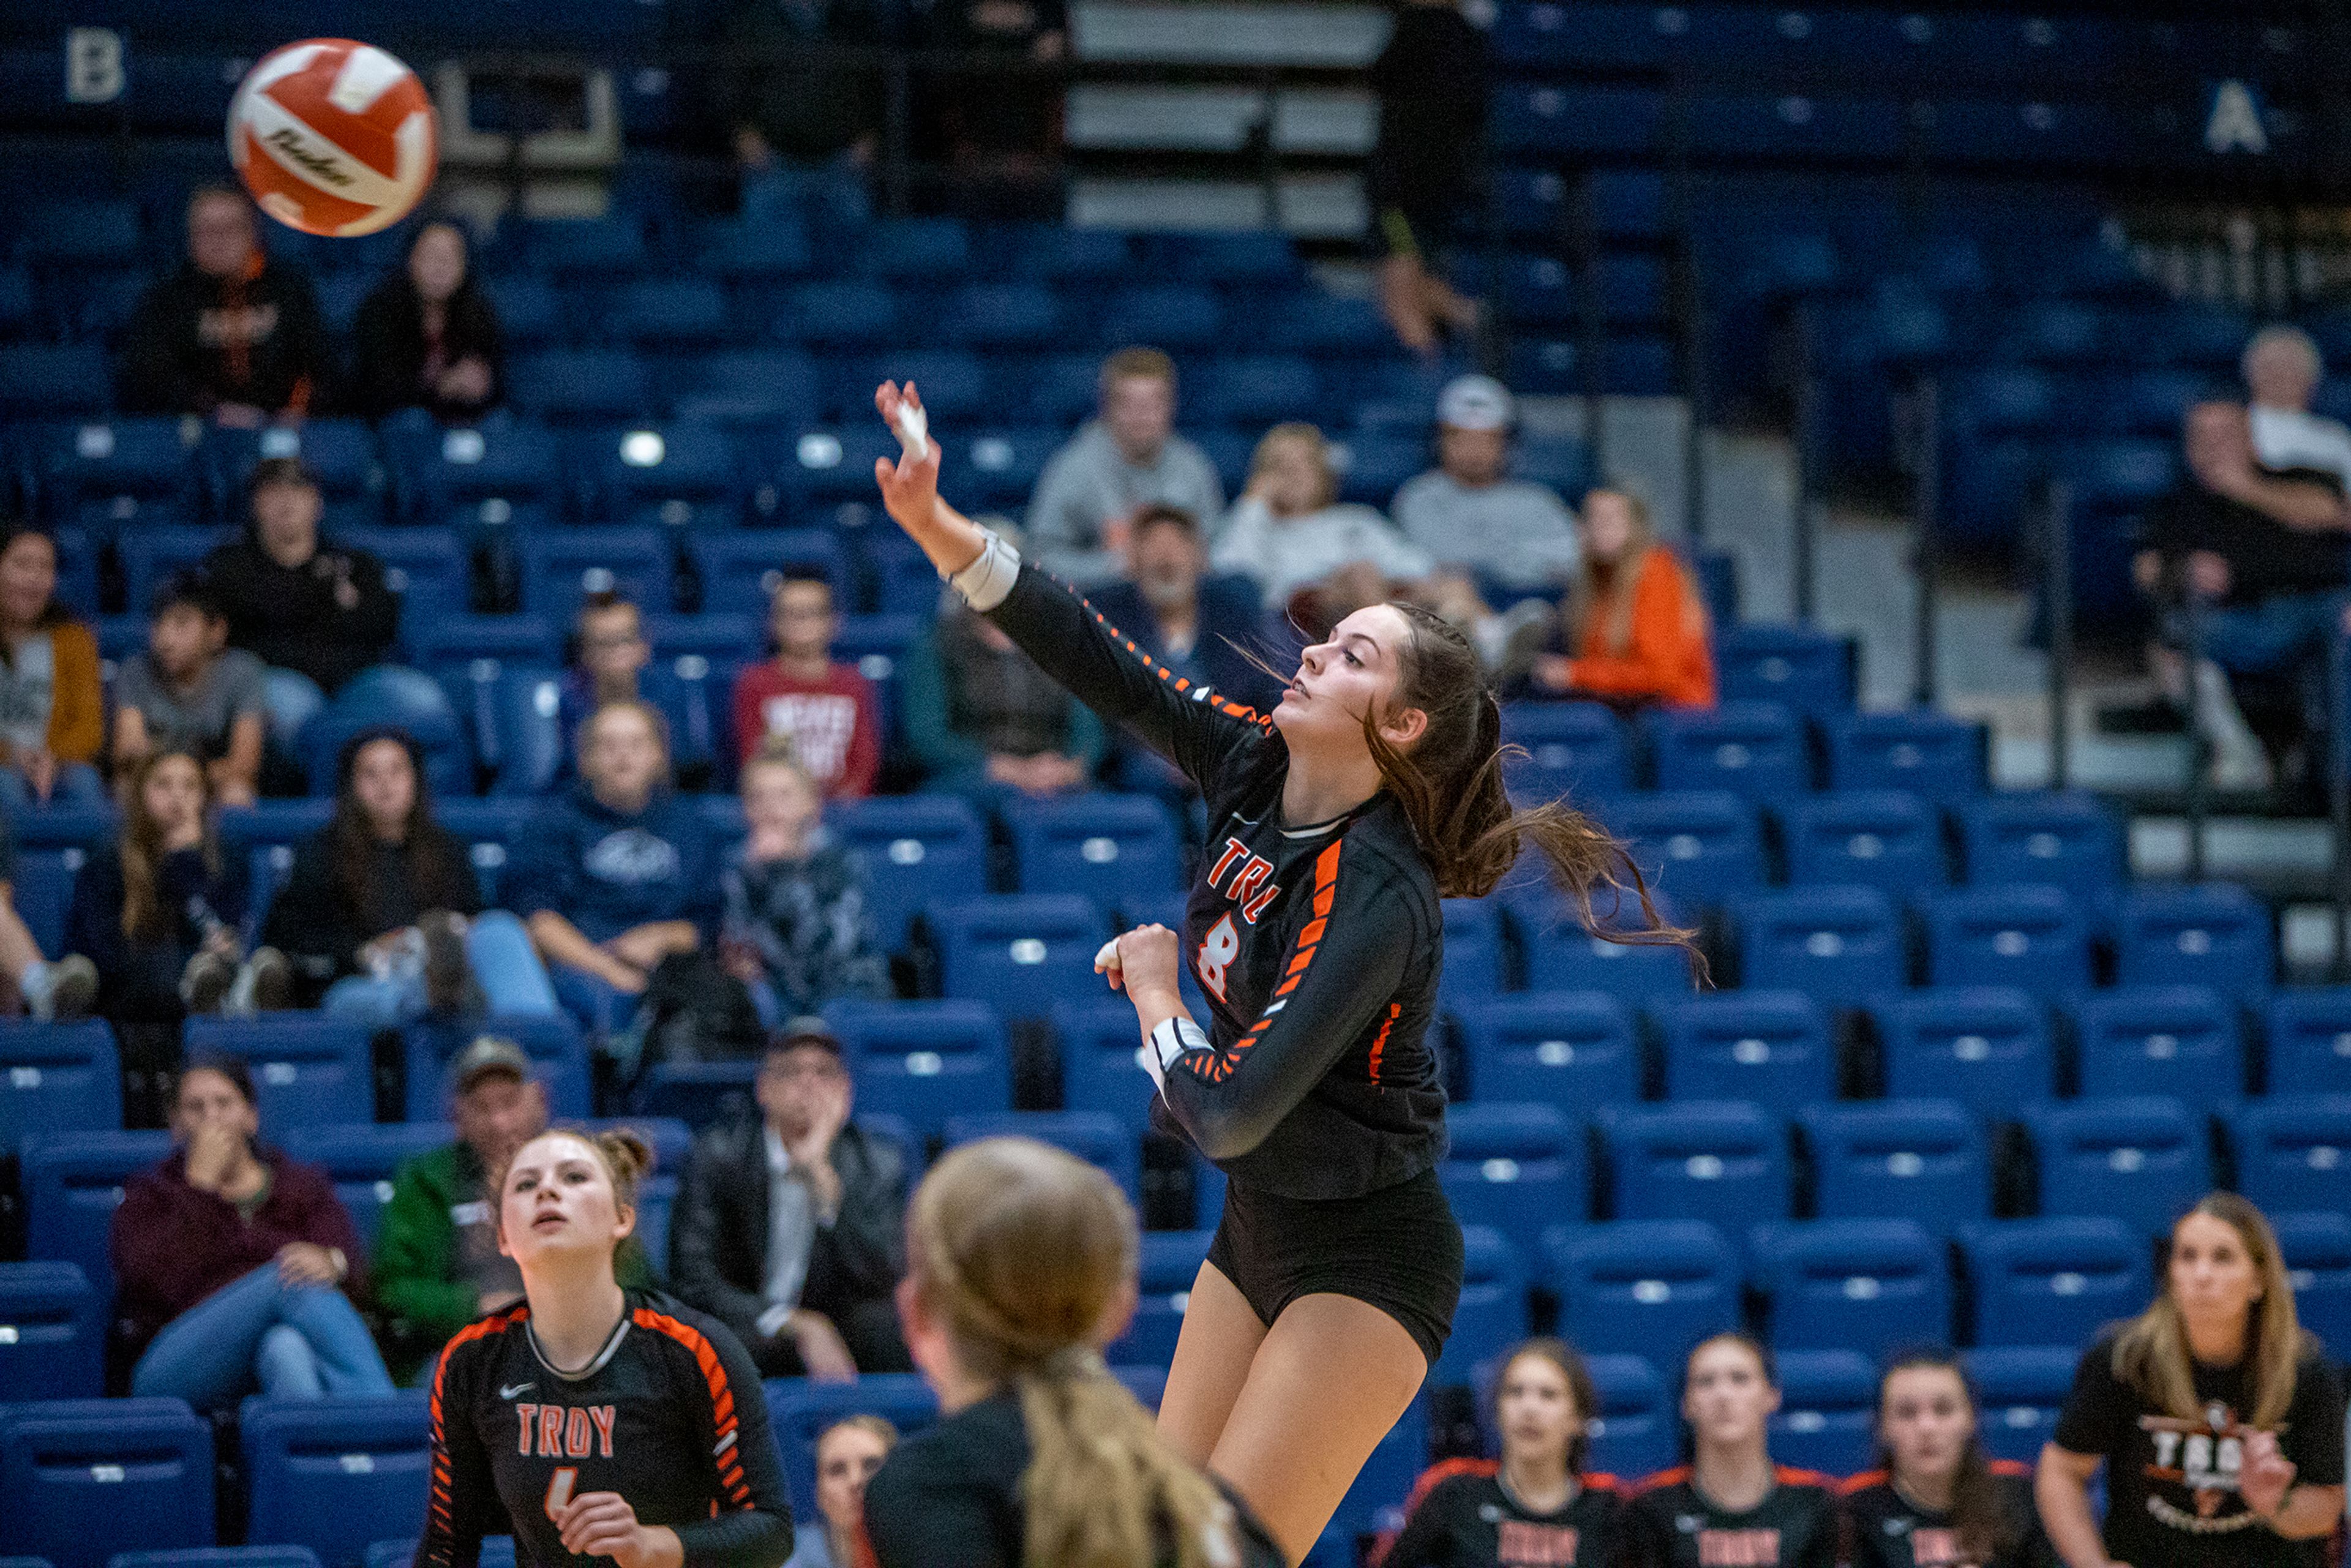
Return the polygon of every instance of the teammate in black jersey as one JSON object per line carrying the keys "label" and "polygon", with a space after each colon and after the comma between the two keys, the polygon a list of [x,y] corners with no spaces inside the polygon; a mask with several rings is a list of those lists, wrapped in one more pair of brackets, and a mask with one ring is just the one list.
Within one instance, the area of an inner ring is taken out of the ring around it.
{"label": "teammate in black jersey", "polygon": [[1612,1568],[1617,1560],[1622,1499],[1615,1477],[1583,1472],[1589,1444],[1584,1428],[1598,1402],[1582,1357],[1560,1339],[1535,1339],[1518,1346],[1505,1360],[1494,1396],[1502,1449],[1500,1460],[1455,1459],[1433,1467],[1414,1488],[1404,1527],[1379,1561],[1379,1568]]}
{"label": "teammate in black jersey", "polygon": [[1780,1402],[1769,1353],[1744,1333],[1726,1333],[1701,1343],[1687,1358],[1682,1411],[1693,1436],[1693,1463],[1647,1478],[1637,1487],[1626,1514],[1626,1568],[1833,1568],[1838,1560],[1839,1522],[1833,1480],[1824,1475],[1772,1464],[1766,1447],[1766,1422]]}
{"label": "teammate in black jersey", "polygon": [[992,1138],[960,1146],[943,1158],[922,1182],[908,1209],[908,1270],[896,1297],[910,1354],[940,1399],[943,1420],[901,1442],[865,1487],[865,1538],[877,1568],[1283,1568],[1272,1540],[1215,1481],[1172,1451],[1144,1408],[1102,1364],[1097,1347],[1123,1332],[1134,1303],[1139,1240],[1135,1213],[1106,1174],[1065,1153],[1027,1139]]}
{"label": "teammate in black jersey", "polygon": [[475,1568],[483,1535],[511,1532],[522,1563],[556,1568],[609,1558],[620,1568],[777,1568],[791,1552],[793,1529],[760,1384],[752,1360],[724,1325],[659,1293],[622,1290],[613,1274],[613,1248],[634,1228],[636,1182],[651,1163],[646,1145],[632,1134],[551,1131],[521,1146],[497,1180],[499,1247],[519,1265],[526,1298],[463,1329],[444,1350],[432,1392],[433,1451],[428,1514],[416,1558],[421,1568]]}
{"label": "teammate in black jersey", "polygon": [[1877,1467],[1844,1483],[1847,1568],[2056,1568],[2057,1561],[2038,1523],[2029,1466],[1987,1458],[1979,1440],[1977,1403],[1958,1360],[1946,1352],[1917,1352],[1899,1357],[1881,1381],[1876,1419]]}
{"label": "teammate in black jersey", "polygon": [[[1499,712],[1467,639],[1431,612],[1397,603],[1358,610],[1311,648],[1270,717],[1171,674],[1066,586],[1021,565],[1016,552],[939,498],[937,446],[923,435],[914,390],[884,383],[875,400],[907,447],[900,461],[876,460],[888,511],[969,602],[1103,718],[1118,721],[1183,771],[1205,796],[1209,834],[1180,936],[1157,926],[1125,933],[1102,960],[1137,1007],[1144,1066],[1159,1084],[1154,1122],[1180,1132],[1229,1176],[1225,1214],[1187,1307],[1159,1419],[1178,1451],[1234,1480],[1294,1562],[1306,1555],[1372,1449],[1412,1400],[1447,1334],[1461,1281],[1461,1237],[1433,1172],[1445,1148],[1443,1085],[1427,1040],[1443,956],[1440,896],[1484,894],[1532,841],[1588,912],[1591,890],[1631,867],[1613,838],[1561,802],[1514,814],[1500,785]],[[1207,1028],[1187,1016],[1176,982],[1186,966],[1209,1000]],[[1670,941],[1633,875],[1648,924],[1635,938]]]}

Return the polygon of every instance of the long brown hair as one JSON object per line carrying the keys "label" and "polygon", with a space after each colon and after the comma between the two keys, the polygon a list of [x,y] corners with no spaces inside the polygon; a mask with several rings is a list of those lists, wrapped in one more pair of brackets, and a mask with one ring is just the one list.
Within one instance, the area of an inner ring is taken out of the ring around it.
{"label": "long brown hair", "polygon": [[1544,1362],[1558,1371],[1565,1381],[1576,1410],[1577,1427],[1567,1441],[1565,1466],[1570,1477],[1582,1476],[1589,1455],[1591,1425],[1602,1416],[1596,1388],[1583,1357],[1566,1340],[1554,1336],[1535,1336],[1514,1346],[1504,1358],[1493,1388],[1493,1401],[1498,1427],[1501,1396],[1511,1369],[1520,1361],[1531,1358]]}
{"label": "long brown hair", "polygon": [[356,796],[355,777],[360,753],[378,741],[389,741],[402,747],[413,779],[413,800],[401,829],[399,853],[416,906],[425,910],[453,908],[477,892],[470,884],[474,873],[450,838],[439,831],[434,818],[421,747],[406,731],[386,726],[364,731],[349,740],[339,754],[337,805],[329,827],[336,898],[347,915],[356,920],[366,916],[365,890],[372,878],[379,841],[371,819]]}
{"label": "long brown hair", "polygon": [[1886,1367],[1872,1426],[1876,1434],[1876,1467],[1891,1480],[1897,1479],[1893,1455],[1884,1435],[1886,1396],[1895,1375],[1903,1372],[1927,1370],[1947,1373],[1955,1380],[1977,1424],[1963,1448],[1953,1481],[1949,1511],[1963,1557],[1971,1562],[1991,1563],[2015,1547],[2020,1534],[2002,1502],[1980,1437],[1980,1406],[1976,1391],[1956,1354],[1942,1348],[1919,1348],[1900,1354]]}
{"label": "long brown hair", "polygon": [[1580,651],[1594,617],[1601,618],[1604,646],[1611,654],[1623,655],[1631,648],[1635,591],[1646,558],[1655,545],[1655,528],[1646,504],[1627,489],[1607,486],[1589,492],[1583,504],[1587,517],[1595,498],[1613,497],[1624,505],[1633,526],[1625,549],[1613,562],[1599,561],[1588,549],[1562,603],[1562,634],[1571,657]]}
{"label": "long brown hair", "polygon": [[1237,1559],[1232,1510],[1211,1482],[1166,1448],[1151,1416],[1107,1371],[1093,1347],[1108,1316],[1135,1279],[1139,1247],[1136,1215],[1108,1175],[1063,1152],[1025,1138],[995,1137],[959,1146],[931,1169],[911,1201],[907,1222],[909,1271],[916,1295],[944,1325],[966,1370],[978,1380],[1017,1390],[1032,1453],[1022,1480],[1025,1568],[1198,1568]]}
{"label": "long brown hair", "polygon": [[161,866],[167,854],[162,826],[147,810],[144,790],[149,781],[161,768],[174,761],[186,763],[197,776],[204,799],[201,850],[208,874],[218,875],[222,861],[212,813],[214,799],[211,782],[200,759],[183,748],[164,748],[144,758],[131,776],[125,803],[125,817],[120,842],[120,857],[125,891],[120,924],[125,936],[133,941],[159,939],[171,924],[158,896]]}
{"label": "long brown hair", "polygon": [[[2273,1232],[2259,1207],[2236,1193],[2214,1192],[2200,1199],[2180,1220],[2203,1216],[2225,1223],[2236,1232],[2262,1281],[2262,1294],[2250,1312],[2246,1333],[2246,1361],[2252,1408],[2240,1417],[2256,1427],[2274,1427],[2282,1420],[2293,1398],[2305,1340],[2295,1312],[2293,1285]],[[2195,1392],[2193,1361],[2183,1316],[2170,1290],[2167,1263],[2165,1283],[2148,1307],[2122,1331],[2114,1346],[2112,1367],[2116,1378],[2177,1418],[2201,1422],[2203,1404]],[[2177,1223],[2169,1244],[2176,1245]]]}

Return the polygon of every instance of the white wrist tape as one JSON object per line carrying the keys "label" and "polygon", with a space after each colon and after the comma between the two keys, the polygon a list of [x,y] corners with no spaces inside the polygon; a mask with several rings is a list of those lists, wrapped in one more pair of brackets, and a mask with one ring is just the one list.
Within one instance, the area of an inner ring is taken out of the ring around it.
{"label": "white wrist tape", "polygon": [[983,530],[987,541],[978,559],[946,580],[971,609],[983,613],[997,607],[1008,597],[1019,576],[1021,561],[1017,550],[991,530]]}
{"label": "white wrist tape", "polygon": [[1211,1049],[1209,1040],[1198,1025],[1186,1017],[1173,1017],[1160,1023],[1138,1049],[1136,1060],[1164,1095],[1165,1072],[1188,1051]]}
{"label": "white wrist tape", "polygon": [[894,422],[894,428],[907,459],[919,464],[928,452],[926,413],[924,410],[902,400]]}

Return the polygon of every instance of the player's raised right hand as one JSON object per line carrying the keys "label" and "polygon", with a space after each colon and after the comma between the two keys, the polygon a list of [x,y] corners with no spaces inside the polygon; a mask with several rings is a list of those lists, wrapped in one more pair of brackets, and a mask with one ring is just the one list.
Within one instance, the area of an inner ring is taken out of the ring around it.
{"label": "player's raised right hand", "polygon": [[[876,459],[875,475],[886,508],[895,522],[919,540],[935,519],[940,461],[938,443],[925,438],[919,457],[909,448],[895,460],[884,456]],[[905,444],[909,430],[908,414],[921,414],[922,406],[918,391],[911,382],[902,390],[895,382],[884,382],[876,389],[875,404],[883,419]]]}

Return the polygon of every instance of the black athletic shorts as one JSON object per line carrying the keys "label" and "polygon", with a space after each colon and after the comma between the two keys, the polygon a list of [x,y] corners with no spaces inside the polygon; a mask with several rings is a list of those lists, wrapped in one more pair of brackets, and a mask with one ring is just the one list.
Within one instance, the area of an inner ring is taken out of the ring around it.
{"label": "black athletic shorts", "polygon": [[1395,1319],[1414,1339],[1433,1368],[1446,1343],[1462,1288],[1464,1272],[1462,1233],[1433,1170],[1352,1199],[1290,1199],[1231,1183],[1207,1260],[1238,1288],[1260,1320],[1270,1326],[1290,1302],[1308,1294],[1334,1293],[1367,1302]]}

